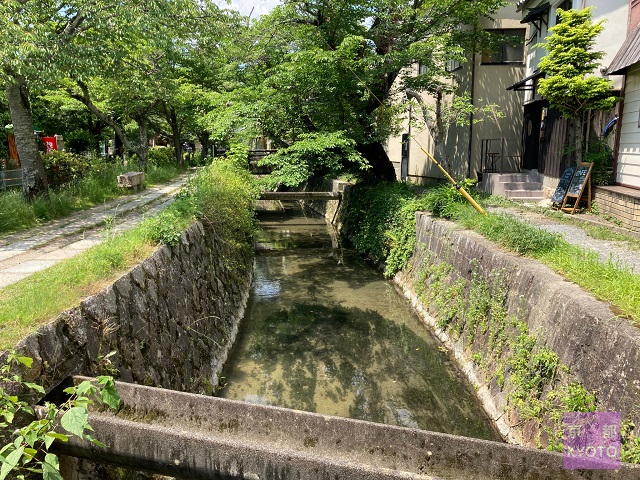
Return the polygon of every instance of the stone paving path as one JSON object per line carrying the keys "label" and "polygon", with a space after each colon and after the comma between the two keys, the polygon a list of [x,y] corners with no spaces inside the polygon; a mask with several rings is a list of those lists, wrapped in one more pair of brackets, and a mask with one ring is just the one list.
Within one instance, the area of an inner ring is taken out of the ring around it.
{"label": "stone paving path", "polygon": [[189,175],[185,174],[168,184],[156,186],[112,200],[86,210],[76,212],[68,216],[31,229],[0,237],[0,288],[16,282],[34,273],[45,269],[63,260],[70,258],[99,243],[104,239],[106,223],[112,223],[109,230],[115,233],[127,230],[138,224],[142,219],[160,211],[173,201],[174,196],[188,179]]}
{"label": "stone paving path", "polygon": [[[627,241],[604,240],[596,239],[588,235],[583,228],[558,221],[533,212],[522,212],[497,208],[488,210],[497,213],[503,213],[512,215],[547,231],[559,234],[568,242],[594,252],[598,255],[600,262],[611,261],[620,267],[632,270],[635,274],[640,274],[640,250],[631,247]],[[575,221],[588,222],[602,226],[613,231],[619,230],[625,233],[630,233],[596,216],[580,214],[572,217]]]}

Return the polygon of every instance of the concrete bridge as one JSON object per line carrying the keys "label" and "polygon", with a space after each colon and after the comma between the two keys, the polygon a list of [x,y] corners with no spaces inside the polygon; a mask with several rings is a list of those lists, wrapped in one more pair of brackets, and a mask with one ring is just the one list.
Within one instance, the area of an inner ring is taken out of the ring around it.
{"label": "concrete bridge", "polygon": [[[75,439],[55,445],[58,451],[66,455],[188,479],[324,479],[366,480],[373,479],[554,479],[599,479],[612,478],[609,471],[585,471],[563,470],[563,456],[557,453],[427,431],[390,426],[362,421],[316,414],[117,382],[116,386],[122,398],[122,405],[118,413],[92,412],[89,419],[97,438],[107,444],[105,449]],[[617,480],[640,479],[640,466],[626,465],[614,474]],[[74,377],[76,383],[86,377]]]}
{"label": "concrete bridge", "polygon": [[335,191],[315,192],[309,192],[305,191],[301,192],[293,191],[282,192],[276,191],[274,192],[270,191],[268,192],[262,192],[260,199],[263,200],[303,200],[307,201],[320,200],[338,200],[342,199],[342,192]]}

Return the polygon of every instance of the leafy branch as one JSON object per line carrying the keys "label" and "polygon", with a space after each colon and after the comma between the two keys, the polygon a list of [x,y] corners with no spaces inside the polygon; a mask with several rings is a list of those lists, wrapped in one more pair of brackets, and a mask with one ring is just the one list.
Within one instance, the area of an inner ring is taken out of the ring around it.
{"label": "leafy branch", "polygon": [[[76,386],[68,387],[64,391],[68,396],[67,400],[60,405],[47,402],[36,411],[24,400],[19,398],[16,392],[25,391],[41,395],[45,394],[44,388],[34,383],[23,381],[21,375],[13,372],[26,368],[30,368],[33,362],[31,358],[12,352],[7,355],[6,363],[0,368],[0,426],[6,439],[11,434],[11,440],[0,449],[0,480],[4,480],[11,472],[15,473],[17,479],[24,479],[28,472],[40,474],[44,480],[61,480],[58,456],[48,451],[55,440],[66,442],[72,435],[103,447],[106,446],[90,435],[93,430],[88,422],[88,409],[93,404],[106,405],[114,409],[118,407],[120,400],[113,378],[109,376],[97,376],[95,384],[85,380]],[[29,417],[36,418],[26,425],[16,428],[16,424],[23,425]]]}

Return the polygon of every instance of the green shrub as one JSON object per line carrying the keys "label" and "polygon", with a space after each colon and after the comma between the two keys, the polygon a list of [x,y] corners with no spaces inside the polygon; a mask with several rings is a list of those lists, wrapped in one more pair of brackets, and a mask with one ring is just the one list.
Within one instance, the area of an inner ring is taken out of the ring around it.
{"label": "green shrub", "polygon": [[[405,230],[411,228],[404,225],[401,218],[394,218],[397,216],[406,217],[408,210],[404,210],[400,216],[401,208],[410,200],[415,199],[415,194],[407,184],[395,182],[391,183],[380,183],[375,185],[357,184],[353,189],[347,200],[345,208],[343,235],[351,241],[358,252],[379,263],[386,261],[391,249],[390,244],[398,246],[408,238],[397,229]],[[389,231],[392,225],[396,227],[393,231]]]}
{"label": "green shrub", "polygon": [[71,132],[64,135],[64,140],[65,148],[70,152],[78,154],[83,152],[92,151],[95,140],[94,138],[87,130],[78,130]]}
{"label": "green shrub", "polygon": [[175,156],[175,150],[171,147],[165,147],[160,146],[149,149],[148,154],[148,165],[151,166],[162,167],[175,166],[177,163]]}
{"label": "green shrub", "polygon": [[148,219],[144,223],[147,237],[152,241],[158,244],[166,244],[172,246],[177,245],[181,237],[183,231],[191,222],[193,217],[194,209],[187,209],[183,207],[184,202],[178,202],[178,204],[173,204],[171,207],[164,210],[158,215]]}
{"label": "green shrub", "polygon": [[91,166],[89,160],[84,156],[64,151],[52,150],[43,155],[43,161],[48,181],[50,185],[56,189],[73,181],[78,180],[88,174]]}
{"label": "green shrub", "polygon": [[[448,183],[427,190],[424,195],[425,199],[425,206],[435,217],[450,219],[456,216],[460,210],[460,205],[466,205],[467,201],[457,190],[452,184]],[[476,183],[470,179],[465,179],[459,183],[473,198],[479,195],[470,188]]]}

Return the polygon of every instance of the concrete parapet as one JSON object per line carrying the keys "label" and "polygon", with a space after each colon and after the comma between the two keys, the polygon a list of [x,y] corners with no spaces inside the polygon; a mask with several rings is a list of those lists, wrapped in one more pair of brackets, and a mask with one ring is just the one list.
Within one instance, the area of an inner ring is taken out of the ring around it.
{"label": "concrete parapet", "polygon": [[[318,479],[372,480],[377,479],[554,479],[611,479],[610,472],[564,470],[562,454],[500,443],[279,408],[127,384],[116,383],[124,404],[117,416],[104,413],[92,413],[89,420],[96,434],[109,447],[99,448],[73,439],[57,447],[63,453],[188,479]],[[636,479],[640,474],[640,467],[625,465],[614,476],[620,480]]]}

